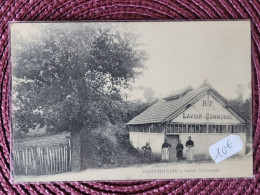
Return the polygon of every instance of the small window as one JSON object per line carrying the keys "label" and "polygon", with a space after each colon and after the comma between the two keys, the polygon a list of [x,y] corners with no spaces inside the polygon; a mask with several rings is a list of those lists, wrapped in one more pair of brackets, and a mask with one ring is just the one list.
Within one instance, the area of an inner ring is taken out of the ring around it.
{"label": "small window", "polygon": [[183,131],[183,125],[181,124],[180,126],[179,124],[178,133],[182,133]]}
{"label": "small window", "polygon": [[206,133],[207,125],[200,125],[200,133]]}
{"label": "small window", "polygon": [[194,133],[195,131],[195,125],[188,125],[188,133]]}
{"label": "small window", "polygon": [[150,130],[151,133],[154,133],[155,129],[154,125],[151,125]]}
{"label": "small window", "polygon": [[201,133],[201,131],[200,126],[202,125],[195,125],[195,133]]}
{"label": "small window", "polygon": [[222,125],[216,125],[215,128],[215,132],[218,133],[222,133]]}
{"label": "small window", "polygon": [[178,133],[178,131],[179,125],[177,124],[175,124],[174,131],[174,133]]}
{"label": "small window", "polygon": [[208,125],[208,133],[211,133],[211,125]]}
{"label": "small window", "polygon": [[155,133],[159,133],[160,131],[160,126],[157,124],[156,123],[153,127],[153,132]]}
{"label": "small window", "polygon": [[169,124],[167,125],[166,126],[166,131],[167,133],[171,133],[171,125]]}
{"label": "small window", "polygon": [[134,126],[130,126],[130,132],[134,132]]}
{"label": "small window", "polygon": [[216,125],[209,125],[209,133],[216,133]]}
{"label": "small window", "polygon": [[187,126],[189,125],[183,125],[183,133],[187,133]]}
{"label": "small window", "polygon": [[242,125],[242,132],[245,133],[246,131],[246,126],[244,125]]}
{"label": "small window", "polygon": [[243,131],[242,127],[243,129],[242,125],[236,125],[235,128],[235,133],[239,133],[243,132]]}
{"label": "small window", "polygon": [[226,125],[223,125],[222,128],[222,133],[226,133],[227,132]]}
{"label": "small window", "polygon": [[144,132],[144,130],[143,125],[140,125],[139,128],[139,132]]}
{"label": "small window", "polygon": [[149,125],[145,125],[145,132],[148,133],[149,133]]}
{"label": "small window", "polygon": [[232,125],[228,125],[227,130],[228,133],[232,133]]}
{"label": "small window", "polygon": [[139,127],[137,126],[135,126],[135,132],[139,132]]}

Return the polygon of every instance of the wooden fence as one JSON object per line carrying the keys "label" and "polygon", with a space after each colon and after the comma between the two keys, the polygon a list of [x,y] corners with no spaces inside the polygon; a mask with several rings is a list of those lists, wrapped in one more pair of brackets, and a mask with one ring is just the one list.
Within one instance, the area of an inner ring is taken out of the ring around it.
{"label": "wooden fence", "polygon": [[13,155],[14,169],[14,173],[17,175],[42,175],[59,173],[71,170],[71,148],[69,144],[61,144],[59,145],[54,146],[38,147],[30,147],[25,149],[19,150],[19,149],[14,151]]}

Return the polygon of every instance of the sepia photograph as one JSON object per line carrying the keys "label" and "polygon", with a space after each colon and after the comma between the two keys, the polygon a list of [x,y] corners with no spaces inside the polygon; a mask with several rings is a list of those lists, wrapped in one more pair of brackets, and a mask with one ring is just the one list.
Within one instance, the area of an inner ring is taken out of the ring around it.
{"label": "sepia photograph", "polygon": [[12,93],[11,102],[12,126],[11,167],[13,182],[87,181],[124,180],[179,179],[202,178],[253,178],[252,134],[251,51],[251,24],[249,20],[239,20],[235,21],[170,21],[124,22],[120,21],[100,22],[10,22],[10,61],[12,69]]}

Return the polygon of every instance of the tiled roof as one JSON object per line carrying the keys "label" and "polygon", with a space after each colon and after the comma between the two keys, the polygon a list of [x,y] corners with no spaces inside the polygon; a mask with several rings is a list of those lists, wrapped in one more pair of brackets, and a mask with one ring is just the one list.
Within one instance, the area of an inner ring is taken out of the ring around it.
{"label": "tiled roof", "polygon": [[205,92],[210,88],[212,88],[209,86],[207,87],[199,88],[194,90],[187,93],[183,96],[177,99],[170,100],[168,101],[165,99],[160,100],[154,104],[137,116],[127,123],[129,125],[139,124],[158,123],[162,122],[168,117],[187,104],[199,95]]}

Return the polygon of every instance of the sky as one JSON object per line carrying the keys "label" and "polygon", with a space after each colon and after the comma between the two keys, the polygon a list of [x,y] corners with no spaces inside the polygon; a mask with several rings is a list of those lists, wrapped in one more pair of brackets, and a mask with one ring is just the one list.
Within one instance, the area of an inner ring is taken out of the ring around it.
{"label": "sky", "polygon": [[239,95],[243,95],[244,100],[251,95],[251,58],[250,21],[216,21],[212,22],[206,21],[203,22],[167,22],[131,23],[129,28],[138,34],[140,42],[144,43],[144,49],[148,52],[149,58],[145,64],[147,68],[141,77],[137,78],[134,84],[134,89],[128,96],[129,100],[143,99],[141,100],[149,99],[149,95],[155,97],[162,98],[167,96],[171,92],[190,85],[194,88],[200,87],[205,78],[218,91],[226,98],[235,98]]}
{"label": "sky", "polygon": [[[133,89],[132,91],[127,90],[123,92],[127,94],[128,100],[149,100],[153,98],[163,98],[167,96],[172,92],[190,85],[194,88],[200,87],[205,78],[221,94],[227,99],[235,98],[239,95],[243,95],[244,99],[249,98],[251,91],[251,48],[250,21],[199,21],[193,22],[189,21],[183,22],[129,22],[106,23],[107,26],[124,31],[132,31],[138,36],[138,42],[142,44],[142,48],[148,53],[148,59],[145,63],[146,68],[140,76],[132,83]],[[12,27],[12,31],[15,32],[19,31],[19,35],[29,38],[29,34],[37,33],[37,25],[42,25],[39,23],[21,23]],[[103,23],[95,24],[103,26]]]}

